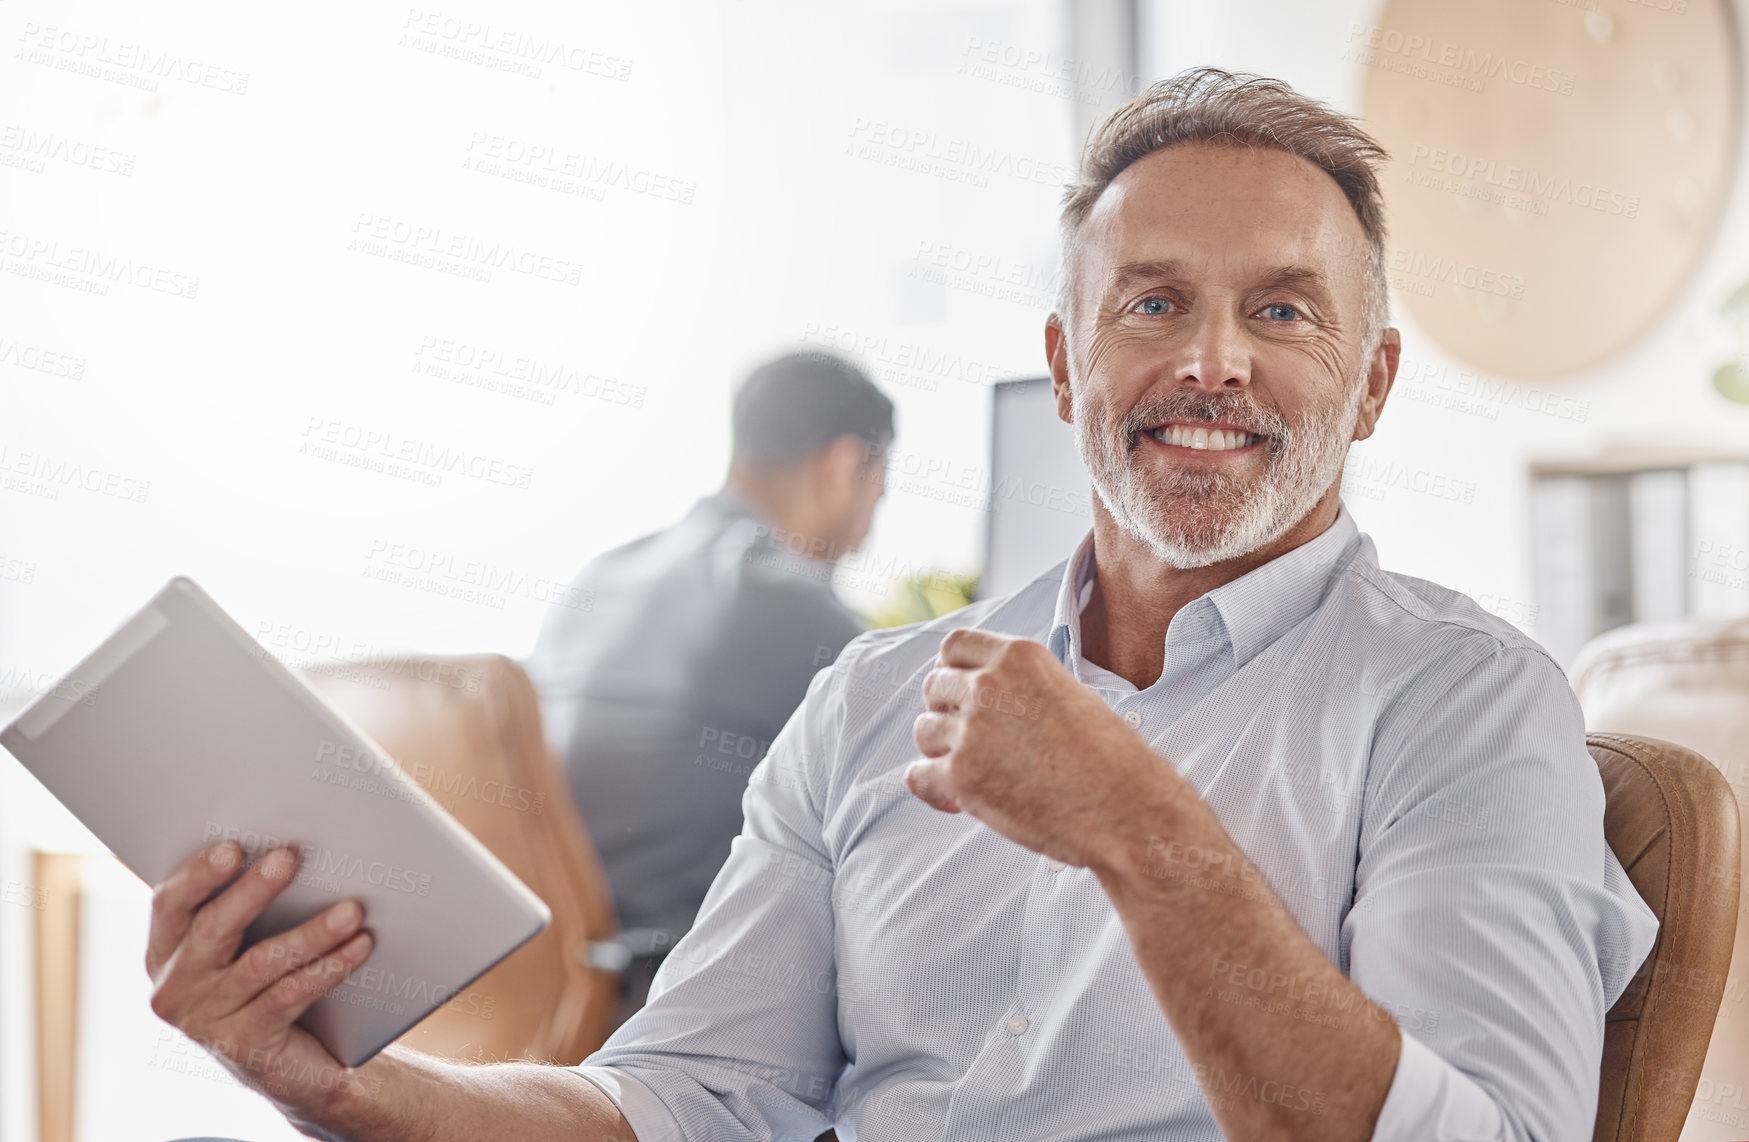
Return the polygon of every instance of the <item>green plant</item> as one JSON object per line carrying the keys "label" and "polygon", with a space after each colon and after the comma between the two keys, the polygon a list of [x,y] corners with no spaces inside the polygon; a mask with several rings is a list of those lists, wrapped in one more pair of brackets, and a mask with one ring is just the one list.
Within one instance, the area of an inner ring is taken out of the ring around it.
{"label": "green plant", "polygon": [[1736,359],[1721,366],[1714,373],[1714,387],[1724,397],[1738,403],[1749,404],[1749,281],[1745,281],[1727,298],[1722,307],[1722,314],[1734,337],[1737,351]]}
{"label": "green plant", "polygon": [[951,613],[969,604],[974,598],[979,578],[978,574],[957,574],[934,570],[908,576],[895,582],[887,600],[875,609],[860,615],[870,629],[886,628],[925,621]]}

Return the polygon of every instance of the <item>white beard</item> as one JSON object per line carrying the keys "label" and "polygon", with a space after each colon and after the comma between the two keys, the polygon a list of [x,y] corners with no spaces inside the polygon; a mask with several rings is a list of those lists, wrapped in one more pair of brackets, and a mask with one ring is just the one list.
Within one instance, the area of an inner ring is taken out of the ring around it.
{"label": "white beard", "polygon": [[[1100,500],[1120,527],[1143,541],[1168,566],[1183,569],[1207,566],[1249,554],[1277,540],[1310,512],[1341,474],[1366,386],[1359,376],[1342,406],[1306,414],[1295,423],[1239,394],[1176,393],[1169,398],[1138,402],[1114,432],[1103,415],[1086,404],[1081,385],[1071,391],[1076,444]],[[1143,474],[1133,461],[1143,430],[1169,420],[1227,422],[1267,436],[1267,467],[1261,476],[1252,481],[1220,472],[1174,472],[1163,481]]]}

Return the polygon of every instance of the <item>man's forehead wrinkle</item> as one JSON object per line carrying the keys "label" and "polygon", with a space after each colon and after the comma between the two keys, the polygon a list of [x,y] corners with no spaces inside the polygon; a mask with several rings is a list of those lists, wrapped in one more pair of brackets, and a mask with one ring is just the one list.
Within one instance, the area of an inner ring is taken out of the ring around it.
{"label": "man's forehead wrinkle", "polygon": [[1142,278],[1180,278],[1189,276],[1184,262],[1176,258],[1163,258],[1123,262],[1110,267],[1108,279],[1114,284]]}
{"label": "man's forehead wrinkle", "polygon": [[1316,266],[1299,263],[1284,263],[1269,269],[1258,278],[1261,284],[1290,286],[1295,285],[1311,287],[1327,287],[1330,283],[1329,275],[1322,269]]}
{"label": "man's forehead wrinkle", "polygon": [[[1238,284],[1246,288],[1293,285],[1327,288],[1331,285],[1330,275],[1316,265],[1292,260],[1259,265],[1249,254],[1229,249],[1218,255],[1212,268],[1217,268],[1226,276],[1238,278]],[[1166,257],[1123,262],[1111,267],[1106,276],[1110,289],[1145,280],[1194,280],[1208,275],[1197,273],[1185,259]]]}

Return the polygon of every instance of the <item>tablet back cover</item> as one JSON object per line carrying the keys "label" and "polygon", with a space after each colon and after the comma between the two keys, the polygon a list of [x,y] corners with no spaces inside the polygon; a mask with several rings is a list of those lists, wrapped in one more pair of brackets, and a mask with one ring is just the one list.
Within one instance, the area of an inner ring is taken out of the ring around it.
{"label": "tablet back cover", "polygon": [[202,847],[226,837],[239,841],[251,859],[285,842],[301,846],[299,873],[249,931],[246,944],[291,928],[345,897],[360,900],[377,944],[366,963],[299,1020],[342,1064],[358,1066],[546,926],[551,916],[543,903],[415,782],[254,641],[190,580],[178,578],[0,733],[0,741],[141,879],[155,884]]}

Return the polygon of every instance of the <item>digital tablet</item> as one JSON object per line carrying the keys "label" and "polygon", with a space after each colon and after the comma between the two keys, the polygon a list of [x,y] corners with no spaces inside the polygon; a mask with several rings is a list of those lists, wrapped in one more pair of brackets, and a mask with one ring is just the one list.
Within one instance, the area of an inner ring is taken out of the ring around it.
{"label": "digital tablet", "polygon": [[[0,733],[2,744],[139,877],[155,885],[198,850],[225,837],[240,842],[250,861],[283,843],[300,845],[301,863],[295,878],[248,931],[247,944],[294,927],[343,898],[359,899],[376,944],[364,966],[308,1010],[300,1022],[345,1066],[360,1065],[545,927],[551,917],[546,905],[411,778],[255,641],[190,579],[177,578]],[[348,779],[362,771],[374,776],[366,789]]]}

